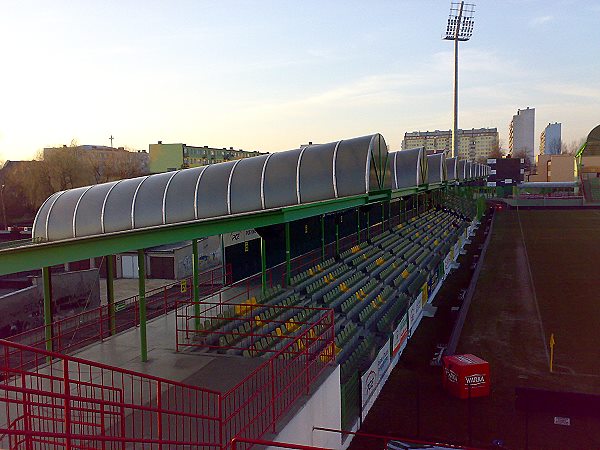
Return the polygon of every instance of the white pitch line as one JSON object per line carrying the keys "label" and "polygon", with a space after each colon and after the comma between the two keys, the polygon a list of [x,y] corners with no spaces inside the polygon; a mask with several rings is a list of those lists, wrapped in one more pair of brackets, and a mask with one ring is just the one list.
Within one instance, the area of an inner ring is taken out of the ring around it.
{"label": "white pitch line", "polygon": [[538,319],[543,346],[545,351],[548,363],[550,363],[550,356],[548,348],[546,344],[547,342],[539,307],[536,292],[534,281],[530,264],[522,225],[520,217],[519,209],[517,204],[517,214],[525,255],[531,286],[534,302]]}

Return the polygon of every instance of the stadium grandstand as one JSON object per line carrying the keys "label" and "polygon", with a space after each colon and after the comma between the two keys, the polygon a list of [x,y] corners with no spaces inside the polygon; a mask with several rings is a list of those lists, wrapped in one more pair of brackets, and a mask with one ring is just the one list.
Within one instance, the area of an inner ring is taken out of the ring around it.
{"label": "stadium grandstand", "polygon": [[[350,444],[349,434],[328,433],[318,442],[308,442],[313,426],[356,432],[397,362],[485,210],[485,200],[478,192],[489,172],[488,166],[439,154],[427,156],[423,148],[389,152],[383,136],[376,134],[239,160],[57,192],[40,207],[33,226],[33,241],[0,249],[0,274],[42,268],[43,294],[43,325],[0,341],[2,364],[0,423],[0,447],[17,449],[76,448],[200,448],[204,449],[247,448],[263,439],[343,448]],[[56,319],[52,286],[54,265],[95,257],[107,258],[107,296],[102,305],[71,318]],[[207,236],[254,228],[260,237],[259,255],[261,272],[233,283],[227,268],[202,273],[198,260],[198,239]],[[191,239],[194,257],[190,289],[156,297],[146,292],[144,248],[183,241]],[[126,305],[114,302],[112,254],[138,251],[139,295]]]}

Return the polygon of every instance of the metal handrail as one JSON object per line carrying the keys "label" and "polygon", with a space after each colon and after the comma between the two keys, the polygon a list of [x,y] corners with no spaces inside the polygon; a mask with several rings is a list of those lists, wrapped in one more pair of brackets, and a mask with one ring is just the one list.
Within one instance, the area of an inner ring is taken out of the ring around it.
{"label": "metal handrail", "polygon": [[239,447],[238,444],[243,443],[259,445],[276,447],[289,449],[304,450],[333,450],[333,449],[324,447],[310,446],[306,445],[263,440],[257,439],[253,439],[238,437],[234,437],[230,442],[231,450],[238,450]]}
{"label": "metal handrail", "polygon": [[356,431],[356,432],[345,430],[322,427],[313,427],[313,430],[343,434],[357,436],[361,436],[383,440],[385,445],[391,441],[399,441],[414,444],[443,446],[443,448],[462,450],[482,450],[475,447],[469,447],[460,445],[437,442],[434,442],[416,439],[385,435]]}

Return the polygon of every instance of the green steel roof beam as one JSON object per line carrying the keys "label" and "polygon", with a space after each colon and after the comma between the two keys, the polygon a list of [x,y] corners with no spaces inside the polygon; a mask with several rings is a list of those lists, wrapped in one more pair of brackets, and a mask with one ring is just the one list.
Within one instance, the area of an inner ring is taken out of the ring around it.
{"label": "green steel roof beam", "polygon": [[278,224],[355,207],[367,203],[368,195],[357,196],[294,206],[251,214],[160,226],[87,237],[78,239],[71,239],[11,248],[0,250],[0,275],[8,274],[76,261],[109,254],[114,254],[183,241],[225,233]]}

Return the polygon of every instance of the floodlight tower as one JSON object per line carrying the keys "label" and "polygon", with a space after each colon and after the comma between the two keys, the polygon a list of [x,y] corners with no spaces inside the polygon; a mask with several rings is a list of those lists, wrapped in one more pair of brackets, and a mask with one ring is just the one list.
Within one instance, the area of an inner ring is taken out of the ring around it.
{"label": "floodlight tower", "polygon": [[454,108],[452,138],[452,157],[458,157],[458,138],[457,134],[458,128],[458,46],[459,41],[468,41],[472,35],[474,23],[474,15],[475,5],[462,2],[451,2],[451,6],[444,40],[454,40]]}

